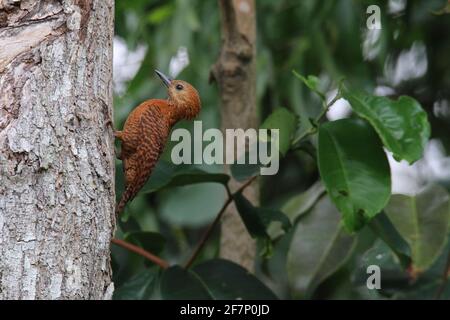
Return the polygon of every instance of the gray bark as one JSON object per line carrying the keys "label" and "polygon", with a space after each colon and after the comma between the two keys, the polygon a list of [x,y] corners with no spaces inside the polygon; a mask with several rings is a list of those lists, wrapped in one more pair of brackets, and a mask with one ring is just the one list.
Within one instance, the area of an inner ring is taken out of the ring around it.
{"label": "gray bark", "polygon": [[[257,128],[256,97],[256,17],[254,0],[220,0],[219,4],[221,15],[222,37],[223,41],[219,59],[213,67],[211,73],[212,79],[218,83],[221,97],[221,120],[223,129],[232,128]],[[256,252],[255,242],[248,233],[240,217],[234,204],[231,204],[222,218],[220,256],[233,261],[250,270],[254,270],[254,263]],[[258,200],[257,184],[253,184],[245,190],[244,194],[252,203],[256,204]],[[235,190],[239,184],[233,179],[230,184],[231,189]]]}
{"label": "gray bark", "polygon": [[112,131],[106,124],[112,111],[112,49],[114,6],[113,0],[0,0],[0,299],[95,299],[110,298],[113,290],[110,263],[110,241],[115,224],[114,164]]}

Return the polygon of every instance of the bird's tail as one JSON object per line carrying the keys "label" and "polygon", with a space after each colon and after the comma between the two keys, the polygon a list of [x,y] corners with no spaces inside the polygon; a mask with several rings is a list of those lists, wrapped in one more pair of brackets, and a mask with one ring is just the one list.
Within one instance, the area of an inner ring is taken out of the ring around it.
{"label": "bird's tail", "polygon": [[134,189],[134,188],[127,187],[123,193],[121,198],[119,202],[116,206],[116,210],[115,211],[116,215],[119,215],[124,209],[127,203],[133,199],[136,194],[136,192]]}

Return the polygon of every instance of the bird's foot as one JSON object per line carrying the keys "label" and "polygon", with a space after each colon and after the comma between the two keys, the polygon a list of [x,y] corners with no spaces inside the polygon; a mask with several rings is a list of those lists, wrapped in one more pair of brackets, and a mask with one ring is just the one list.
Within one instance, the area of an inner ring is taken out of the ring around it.
{"label": "bird's foot", "polygon": [[113,131],[114,137],[115,137],[120,140],[124,140],[122,139],[123,135],[122,136],[123,132],[121,131],[114,131],[116,130]]}

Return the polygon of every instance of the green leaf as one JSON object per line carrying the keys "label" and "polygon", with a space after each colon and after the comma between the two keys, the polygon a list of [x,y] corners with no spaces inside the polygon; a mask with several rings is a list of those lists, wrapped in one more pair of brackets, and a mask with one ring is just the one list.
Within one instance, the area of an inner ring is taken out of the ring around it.
{"label": "green leaf", "polygon": [[388,98],[368,95],[361,93],[356,93],[344,92],[343,97],[348,100],[351,105],[353,110],[361,117],[370,122],[377,132],[387,149],[391,151],[396,160],[404,159],[410,163],[414,162],[421,158],[423,154],[424,148],[430,136],[430,125],[427,118],[427,114],[416,100],[407,96],[402,96],[397,100],[392,100]]}
{"label": "green leaf", "polygon": [[305,84],[309,89],[317,94],[318,94],[322,101],[325,101],[325,97],[324,93],[319,90],[320,80],[316,76],[312,75],[308,75],[307,78],[298,73],[294,70],[293,69],[293,74]]}
{"label": "green leaf", "polygon": [[163,188],[211,182],[218,183],[225,185],[227,184],[230,178],[228,175],[220,173],[211,173],[200,169],[192,165],[175,165],[166,161],[159,161],[154,169],[150,178],[146,185],[144,187],[142,192],[153,192]]}
{"label": "green leaf", "polygon": [[343,119],[337,121],[329,122],[322,125],[319,130],[319,137],[318,158],[320,174],[330,197],[343,215],[343,221],[346,228],[350,231],[355,231],[364,226],[366,222],[382,210],[389,200],[391,187],[389,163],[376,134],[372,128],[364,121],[356,119]]}
{"label": "green leaf", "polygon": [[[319,180],[308,189],[304,192],[290,198],[283,206],[281,210],[289,219],[293,225],[297,219],[304,214],[314,205],[321,195],[325,192],[325,189]],[[269,225],[268,232],[272,240],[277,238],[285,233],[282,228],[279,222],[274,222]]]}
{"label": "green leaf", "polygon": [[164,271],[161,280],[160,287],[162,298],[166,300],[210,300],[213,298],[205,286],[195,273],[177,266],[173,266]]}
{"label": "green leaf", "polygon": [[[352,278],[355,285],[359,285],[365,288],[368,275],[366,271],[369,265],[379,265],[381,272],[381,293],[393,299],[436,299],[437,295],[443,282],[443,273],[446,267],[448,254],[450,251],[450,245],[449,241],[443,252],[431,267],[412,281],[411,276],[404,270],[400,266],[395,256],[388,246],[383,241],[378,240],[361,258]],[[450,299],[450,289],[447,285],[446,290],[442,291],[441,299]]]}
{"label": "green leaf", "polygon": [[230,261],[219,259],[211,260],[194,267],[193,271],[201,280],[203,284],[207,287],[208,291],[214,299],[227,300],[270,300],[277,299],[273,292],[269,289],[259,280],[244,268]]}
{"label": "green leaf", "polygon": [[343,230],[340,215],[327,196],[319,200],[311,212],[301,218],[297,224],[289,250],[287,262],[287,273],[295,297],[303,297],[308,296],[314,291],[317,286],[337,270],[347,259],[351,254],[356,242],[355,237],[350,235]]}
{"label": "green leaf", "polygon": [[408,287],[404,288],[395,288],[395,298],[402,299],[433,299],[450,300],[450,287],[448,283],[450,275],[447,271],[447,278],[444,277],[444,271],[448,266],[448,262],[450,251],[450,235],[449,235],[446,246],[438,258],[427,271],[419,275],[418,279]]}
{"label": "green leaf", "polygon": [[148,22],[151,24],[155,25],[159,24],[168,18],[173,14],[175,8],[174,8],[173,4],[165,4],[167,5],[162,5],[151,11],[150,12],[147,18]]}
{"label": "green leaf", "polygon": [[367,267],[375,265],[380,268],[381,276],[381,288],[380,293],[390,295],[394,289],[407,288],[411,280],[406,271],[401,266],[394,253],[385,242],[378,238],[374,243],[372,247],[359,257],[357,265],[353,273],[352,282],[356,285],[367,289],[367,282],[369,274],[367,272]]}
{"label": "green leaf", "polygon": [[268,288],[255,277],[246,270],[238,265],[229,261],[220,259],[214,259],[198,265],[191,270],[186,270],[178,266],[171,267],[164,271],[161,280],[160,288],[163,299],[181,300],[186,299],[192,300],[203,299],[207,300],[214,299],[237,299],[241,300],[262,299],[278,299]]}
{"label": "green leaf", "polygon": [[284,156],[289,149],[291,144],[292,138],[297,130],[298,120],[297,116],[286,108],[278,108],[268,116],[260,127],[260,129],[279,129],[279,149],[280,153]]}
{"label": "green leaf", "polygon": [[428,186],[415,196],[397,195],[393,195],[385,211],[394,226],[409,245],[411,250],[413,272],[421,273],[430,267],[432,263],[436,260],[446,243],[450,214],[450,205],[448,192],[442,187],[435,185]]}
{"label": "green leaf", "polygon": [[155,283],[157,275],[155,270],[144,269],[144,270],[134,276],[114,291],[113,298],[115,300],[139,300],[146,299],[150,298],[155,290]]}
{"label": "green leaf", "polygon": [[[247,163],[243,164],[234,163],[230,165],[230,170],[233,177],[235,179],[238,181],[244,181],[249,179],[252,177],[260,175],[260,171],[262,166],[261,164],[251,164]],[[246,154],[246,158],[248,159],[247,152]]]}
{"label": "green leaf", "polygon": [[370,223],[370,226],[377,236],[381,238],[389,247],[396,255],[400,262],[403,268],[406,269],[410,265],[411,261],[411,252],[408,244],[400,235],[384,212],[380,212]]}
{"label": "green leaf", "polygon": [[325,191],[325,189],[321,182],[317,180],[309,189],[304,192],[297,195],[289,199],[282,208],[281,211],[285,213],[292,223],[294,223],[296,219],[308,211],[316,202],[319,198]]}
{"label": "green leaf", "polygon": [[210,183],[194,185],[172,188],[169,190],[165,190],[159,194],[159,207],[160,217],[171,226],[200,227],[211,222],[216,216],[226,199],[226,194],[225,190],[221,185]]}
{"label": "green leaf", "polygon": [[160,234],[155,232],[139,231],[137,232],[132,232],[128,234],[125,238],[126,241],[136,245],[154,254],[158,254],[163,250],[165,243],[165,238]]}
{"label": "green leaf", "polygon": [[268,227],[272,221],[279,221],[282,225],[283,231],[288,231],[291,226],[289,219],[280,211],[261,207],[254,207],[241,193],[237,193],[234,197],[235,204],[240,215],[248,231],[252,237],[257,238],[264,238],[269,239],[269,236],[267,232]]}

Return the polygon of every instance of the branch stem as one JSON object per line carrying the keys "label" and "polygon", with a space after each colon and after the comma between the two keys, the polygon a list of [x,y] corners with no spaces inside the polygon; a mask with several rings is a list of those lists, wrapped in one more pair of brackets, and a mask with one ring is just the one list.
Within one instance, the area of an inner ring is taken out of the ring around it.
{"label": "branch stem", "polygon": [[221,219],[229,204],[233,201],[234,195],[241,192],[251,184],[256,178],[256,176],[254,176],[245,183],[232,195],[228,187],[226,187],[228,195],[227,199],[220,210],[215,219],[209,226],[192,254],[185,265],[186,269],[190,267],[198,256],[210,237],[213,231]]}
{"label": "branch stem", "polygon": [[306,131],[301,135],[296,138],[292,143],[293,147],[294,146],[302,140],[307,137],[317,132],[317,126],[320,120],[325,116],[329,109],[335,102],[341,98],[341,94],[339,90],[336,95],[330,102],[325,105],[324,106],[320,114],[313,120],[312,121],[313,126],[308,130]]}
{"label": "branch stem", "polygon": [[149,252],[137,246],[123,240],[115,238],[114,237],[111,241],[111,242],[127,250],[135,253],[143,257],[164,269],[168,268],[169,266],[168,262]]}

